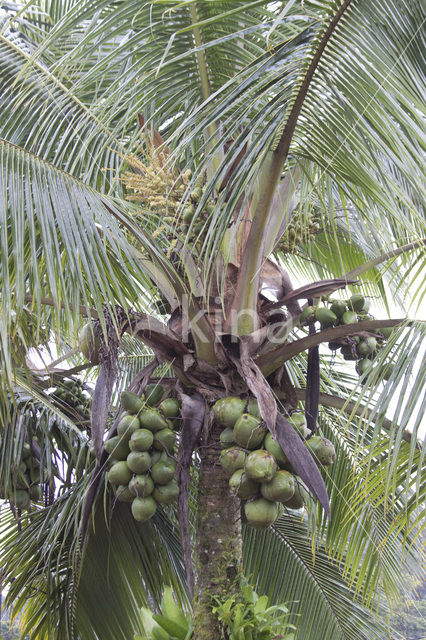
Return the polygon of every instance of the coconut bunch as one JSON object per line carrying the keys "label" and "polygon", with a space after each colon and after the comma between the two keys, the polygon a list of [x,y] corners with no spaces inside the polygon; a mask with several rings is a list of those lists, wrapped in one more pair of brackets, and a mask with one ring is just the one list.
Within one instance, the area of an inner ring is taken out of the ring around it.
{"label": "coconut bunch", "polygon": [[126,391],[121,394],[121,405],[125,411],[121,416],[117,426],[117,434],[106,441],[103,446],[109,455],[107,481],[114,486],[118,500],[131,503],[133,517],[138,521],[145,521],[151,518],[156,511],[158,504],[164,505],[173,502],[178,497],[178,486],[175,478],[176,466],[176,431],[180,426],[180,406],[177,398],[165,397],[165,389],[159,384],[148,384],[142,396]]}
{"label": "coconut bunch", "polygon": [[277,250],[287,253],[297,253],[300,244],[309,243],[313,238],[321,229],[319,215],[312,212],[303,212],[299,209],[294,211],[288,225],[277,246]]}
{"label": "coconut bunch", "polygon": [[24,442],[22,446],[20,458],[13,468],[11,476],[7,485],[0,486],[0,498],[7,499],[14,508],[21,510],[30,510],[32,501],[38,503],[42,500],[43,493],[40,481],[40,462],[34,455],[30,443]]}
{"label": "coconut bunch", "polygon": [[[304,325],[310,325],[318,322],[321,329],[342,325],[354,324],[361,321],[375,319],[369,312],[370,301],[360,293],[356,293],[347,300],[334,299],[326,297],[322,299],[323,303],[315,307],[307,306],[299,317],[299,324]],[[343,359],[357,361],[356,370],[360,376],[365,376],[371,371],[376,354],[390,336],[393,328],[382,328],[373,335],[369,335],[365,332],[341,338],[328,343],[328,347],[334,351],[340,349]],[[387,373],[390,374],[390,365]]]}
{"label": "coconut bunch", "polygon": [[[189,240],[195,240],[200,237],[201,237],[206,228],[206,222],[213,212],[215,208],[214,204],[207,204],[202,210],[197,212],[198,204],[204,193],[203,187],[196,187],[190,194],[190,196],[186,203],[186,205],[179,220],[179,230],[186,234],[189,232]],[[171,221],[166,218],[166,221],[172,222]]]}
{"label": "coconut bunch", "polygon": [[90,396],[83,388],[83,383],[79,380],[64,379],[51,393],[51,397],[59,407],[63,413],[75,420],[77,412],[80,418],[78,422],[87,422],[90,420],[91,400]]}
{"label": "coconut bunch", "polygon": [[[223,450],[220,456],[220,463],[230,477],[229,484],[231,490],[243,503],[245,516],[249,524],[257,528],[268,528],[282,513],[284,506],[294,509],[301,508],[307,499],[308,493],[304,484],[294,472],[282,448],[269,432],[261,419],[256,399],[246,401],[238,397],[227,397],[217,401],[212,408],[217,423],[224,427],[220,437]],[[295,412],[288,419],[305,444],[320,467],[332,464],[336,458],[333,444],[325,438],[316,435],[308,438],[310,433],[303,415]]]}

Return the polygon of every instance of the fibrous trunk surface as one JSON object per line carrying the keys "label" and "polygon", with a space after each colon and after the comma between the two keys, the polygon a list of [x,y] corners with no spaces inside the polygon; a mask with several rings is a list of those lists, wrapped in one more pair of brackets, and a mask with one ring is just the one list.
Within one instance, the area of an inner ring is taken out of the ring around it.
{"label": "fibrous trunk surface", "polygon": [[201,463],[200,470],[197,511],[196,541],[194,558],[195,574],[194,619],[194,640],[217,640],[223,636],[217,620],[212,611],[212,607],[215,603],[215,597],[223,599],[238,591],[242,557],[241,521],[240,500],[231,494],[228,483],[229,479],[219,462],[221,448],[219,438],[221,428],[214,424],[211,431],[200,450]]}

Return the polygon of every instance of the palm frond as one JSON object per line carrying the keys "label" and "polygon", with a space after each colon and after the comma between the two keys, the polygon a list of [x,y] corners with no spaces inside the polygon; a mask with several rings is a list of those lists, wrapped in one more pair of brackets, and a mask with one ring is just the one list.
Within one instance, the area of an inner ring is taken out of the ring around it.
{"label": "palm frond", "polygon": [[[81,307],[89,316],[94,308],[102,320],[104,304],[108,306],[113,314],[116,303],[126,309],[142,304],[152,286],[150,282],[149,260],[142,260],[130,241],[139,243],[155,255],[154,263],[170,264],[158,242],[141,230],[130,215],[125,202],[117,203],[93,190],[72,176],[3,139],[0,143],[0,163],[4,185],[0,209],[2,233],[2,281],[9,284],[7,289],[2,288],[2,310],[1,327],[3,356],[6,363],[11,361],[10,344],[7,337],[14,322],[20,318],[24,305],[30,305],[39,321],[44,316],[39,312],[46,300],[55,308],[51,316],[52,328],[70,326],[72,334],[78,326]],[[132,229],[128,236],[122,227]],[[171,265],[166,271],[173,273],[175,268]]]}
{"label": "palm frond", "polygon": [[2,562],[5,583],[9,583],[8,600],[14,612],[22,612],[22,633],[29,633],[30,637],[43,639],[78,638],[82,640],[114,640],[118,637],[132,638],[138,628],[140,606],[159,606],[163,583],[171,584],[183,603],[187,603],[178,536],[165,514],[159,513],[152,524],[139,524],[134,521],[129,506],[107,498],[109,517],[105,513],[102,500],[98,499],[93,522],[85,547],[81,550],[80,529],[80,517],[90,476],[89,474],[64,493],[50,506],[22,518],[19,527],[13,517],[2,518]]}
{"label": "palm frond", "polygon": [[314,549],[307,544],[309,533],[307,524],[297,515],[289,512],[280,519],[271,530],[259,532],[246,527],[244,531],[244,564],[246,573],[251,576],[257,590],[268,595],[276,603],[286,602],[292,614],[292,621],[297,627],[297,639],[321,640],[325,638],[334,638],[338,640],[349,640],[361,638],[367,640],[379,639],[383,638],[384,629],[378,620],[373,620],[356,595],[350,588],[342,576],[342,566],[330,559],[323,547],[317,545]]}

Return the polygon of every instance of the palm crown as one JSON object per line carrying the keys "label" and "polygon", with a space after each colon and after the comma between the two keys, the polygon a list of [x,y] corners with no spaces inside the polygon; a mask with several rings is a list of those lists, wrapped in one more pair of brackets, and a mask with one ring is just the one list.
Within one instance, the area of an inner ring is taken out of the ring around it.
{"label": "palm crown", "polygon": [[[24,441],[37,441],[45,503],[16,529],[16,512],[4,524],[3,566],[17,610],[25,606],[27,627],[36,637],[127,638],[137,629],[139,605],[158,604],[164,583],[172,584],[183,604],[189,603],[174,510],[158,513],[150,524],[135,524],[125,504],[103,507],[104,435],[111,395],[116,406],[120,389],[142,390],[149,376],[162,381],[177,377],[182,389],[215,390],[222,386],[255,395],[270,430],[276,430],[276,409],[305,406],[312,427],[320,404],[319,426],[336,446],[337,462],[322,476],[302,453],[300,473],[319,503],[312,501],[306,523],[293,511],[266,532],[244,529],[244,568],[276,602],[293,601],[302,637],[377,638],[381,632],[365,621],[365,607],[378,608],[397,595],[399,564],[415,562],[420,521],[418,506],[425,490],[421,470],[424,449],[417,443],[425,370],[417,371],[413,357],[421,347],[425,330],[422,321],[364,319],[310,333],[299,319],[301,306],[348,287],[377,299],[379,309],[410,301],[413,310],[422,301],[421,276],[424,270],[424,217],[422,212],[421,9],[418,3],[388,2],[385,12],[367,0],[279,2],[100,2],[50,0],[2,10],[0,115],[2,272],[1,335],[3,443],[0,473],[3,485],[10,481]],[[64,378],[89,368],[71,349],[84,316],[96,321],[102,340],[101,368],[93,399],[91,433],[80,412],[68,414],[46,391]],[[351,335],[374,336],[383,327],[397,327],[375,358],[367,383],[318,345],[330,341],[351,348]],[[30,348],[53,343],[72,365],[37,366],[25,358]],[[405,411],[388,409],[397,391]],[[293,577],[284,583],[270,577],[273,570]],[[293,288],[294,276],[312,284]],[[137,373],[155,356],[146,376]],[[95,586],[109,579],[109,593]],[[415,383],[400,390],[408,375]],[[187,496],[191,513],[196,497]],[[118,387],[112,389],[119,362]]]}

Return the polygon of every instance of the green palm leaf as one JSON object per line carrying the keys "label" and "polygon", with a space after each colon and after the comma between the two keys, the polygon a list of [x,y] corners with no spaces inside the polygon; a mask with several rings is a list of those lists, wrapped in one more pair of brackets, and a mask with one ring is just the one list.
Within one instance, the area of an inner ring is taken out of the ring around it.
{"label": "green palm leaf", "polygon": [[292,621],[297,627],[297,638],[307,637],[311,640],[330,638],[349,640],[359,638],[370,640],[382,638],[383,630],[379,622],[375,623],[356,595],[348,586],[342,576],[341,565],[332,562],[322,547],[316,547],[315,552],[305,543],[309,532],[306,524],[296,515],[288,513],[276,523],[270,531],[258,532],[248,528],[244,530],[245,571],[253,576],[255,587],[260,593],[265,593],[275,602],[287,602],[292,614]]}

